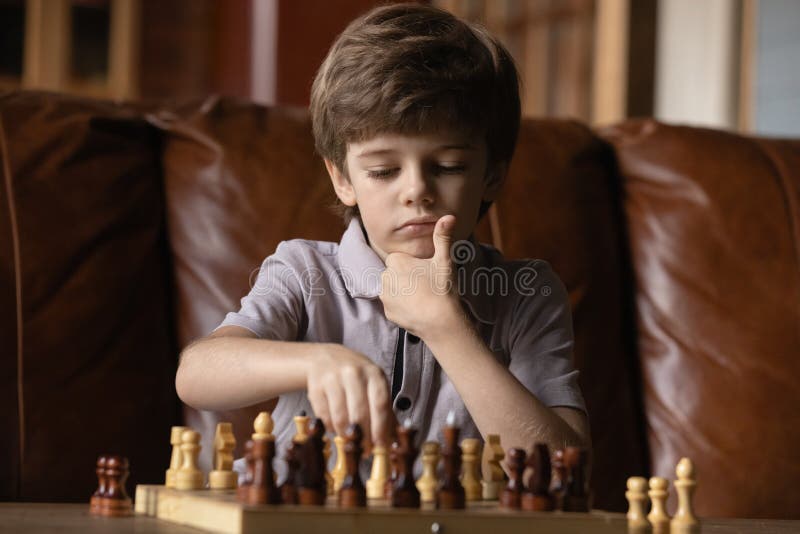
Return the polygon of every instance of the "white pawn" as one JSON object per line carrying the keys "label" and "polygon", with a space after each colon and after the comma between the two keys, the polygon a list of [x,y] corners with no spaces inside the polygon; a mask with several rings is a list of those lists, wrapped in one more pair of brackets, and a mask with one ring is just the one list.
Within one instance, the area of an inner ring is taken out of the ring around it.
{"label": "white pawn", "polygon": [[327,436],[323,436],[323,452],[325,471],[325,476],[327,492],[327,495],[335,495],[335,483],[333,474],[328,469],[329,462],[331,454],[331,445],[330,440]]}
{"label": "white pawn", "polygon": [[233,431],[232,424],[228,422],[222,422],[217,424],[214,442],[215,453],[214,458],[214,469],[209,473],[208,480],[210,489],[235,489],[237,486],[237,475],[233,470],[234,452],[236,441]]}
{"label": "white pawn", "polygon": [[462,452],[462,468],[461,483],[464,488],[466,501],[474,501],[481,500],[482,496],[482,489],[479,465],[481,452],[481,444],[480,440],[473,438],[463,439],[461,444]]}
{"label": "white pawn", "polygon": [[505,454],[500,443],[500,436],[496,434],[488,434],[486,442],[486,449],[489,456],[487,464],[487,468],[484,472],[484,476],[481,482],[482,488],[482,496],[484,500],[497,500],[500,489],[504,486],[505,474],[500,464],[505,456]]}
{"label": "white pawn", "polygon": [[183,457],[183,462],[175,477],[175,488],[179,490],[191,490],[202,489],[203,485],[203,473],[198,467],[198,458],[201,447],[199,443],[200,439],[200,434],[194,430],[187,429],[182,433],[180,449]]}
{"label": "white pawn", "polygon": [[690,533],[699,532],[699,522],[693,511],[692,504],[692,498],[697,484],[695,478],[694,467],[692,462],[689,458],[683,457],[676,466],[676,473],[677,479],[674,484],[678,498],[678,505],[676,513],[671,522],[671,532]]}
{"label": "white pawn", "polygon": [[628,525],[630,531],[640,531],[649,529],[650,524],[645,515],[645,508],[647,481],[644,477],[630,477],[627,481],[627,491],[625,496],[629,503],[629,507],[627,515]]}
{"label": "white pawn", "polygon": [[309,417],[304,412],[300,412],[303,414],[301,415],[294,416],[293,420],[296,428],[296,433],[292,440],[295,443],[303,443],[307,440],[308,436]]}
{"label": "white pawn", "polygon": [[666,510],[666,504],[668,496],[668,484],[667,480],[661,477],[651,477],[649,481],[649,488],[648,495],[651,501],[651,510],[647,517],[653,528],[654,532],[666,532],[669,527],[670,518]]}
{"label": "white pawn", "polygon": [[334,436],[334,443],[337,455],[335,464],[331,474],[333,479],[333,488],[334,492],[338,492],[342,485],[346,476],[346,460],[345,449],[346,439],[342,436]]}
{"label": "white pawn", "polygon": [[274,427],[274,423],[269,412],[263,411],[258,414],[253,423],[254,431],[252,435],[252,440],[274,440],[272,433]]}
{"label": "white pawn", "polygon": [[381,445],[375,445],[373,448],[373,454],[372,467],[370,477],[366,483],[367,499],[381,499],[385,498],[384,490],[388,476],[388,472],[387,451],[385,447]]}
{"label": "white pawn", "polygon": [[440,447],[438,442],[431,441],[423,443],[422,452],[422,473],[420,477],[416,482],[416,486],[420,494],[421,502],[435,502],[435,495],[438,483],[437,472],[436,472],[440,455],[439,451]]}
{"label": "white pawn", "polygon": [[180,447],[181,443],[181,435],[189,427],[181,426],[173,426],[171,429],[170,438],[170,442],[172,446],[172,450],[169,468],[166,471],[165,486],[169,488],[175,488],[175,477],[183,462],[182,455]]}

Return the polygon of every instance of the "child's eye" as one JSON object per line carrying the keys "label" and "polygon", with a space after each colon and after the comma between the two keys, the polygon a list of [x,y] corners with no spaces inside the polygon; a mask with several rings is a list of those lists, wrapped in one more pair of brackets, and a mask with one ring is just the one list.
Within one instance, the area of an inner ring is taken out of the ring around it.
{"label": "child's eye", "polygon": [[463,174],[466,170],[466,166],[462,165],[438,165],[437,170],[442,174]]}
{"label": "child's eye", "polygon": [[367,170],[367,176],[370,178],[380,179],[381,178],[386,178],[390,176],[394,173],[396,169],[390,168],[384,169]]}

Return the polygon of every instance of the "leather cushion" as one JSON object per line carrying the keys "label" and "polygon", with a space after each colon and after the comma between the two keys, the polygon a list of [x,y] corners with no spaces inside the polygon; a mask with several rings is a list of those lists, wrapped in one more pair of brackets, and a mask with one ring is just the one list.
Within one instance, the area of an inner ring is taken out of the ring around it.
{"label": "leather cushion", "polygon": [[[101,452],[128,455],[131,465],[130,489],[138,482],[159,482],[169,458],[169,427],[176,420],[177,399],[174,392],[175,353],[171,333],[162,193],[156,132],[130,110],[110,104],[36,92],[8,94],[0,99],[0,116],[6,145],[3,157],[14,196],[2,200],[14,203],[20,253],[16,268],[3,247],[2,288],[7,288],[17,273],[21,280],[21,353],[3,356],[22,360],[21,387],[22,423],[0,430],[4,438],[24,445],[12,459],[18,467],[10,494],[5,486],[2,497],[30,501],[86,501],[97,486],[94,463]],[[0,324],[16,324],[17,317],[7,318],[9,306],[2,305]],[[2,410],[16,410],[16,405],[3,405]]]}

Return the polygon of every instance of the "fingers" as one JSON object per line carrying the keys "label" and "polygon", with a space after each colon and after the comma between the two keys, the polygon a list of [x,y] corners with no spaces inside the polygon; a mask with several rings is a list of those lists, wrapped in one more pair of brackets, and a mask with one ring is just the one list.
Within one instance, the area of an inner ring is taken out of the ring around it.
{"label": "fingers", "polygon": [[326,393],[322,387],[316,387],[309,384],[307,395],[315,416],[323,421],[325,428],[329,430],[333,428],[330,415],[330,409]]}
{"label": "fingers", "polygon": [[365,374],[370,371],[366,371],[362,368],[354,368],[346,368],[343,372],[343,385],[345,393],[345,398],[349,423],[357,423],[361,426],[364,436],[363,445],[368,451],[372,446],[371,432],[371,426],[369,406],[369,400],[367,396],[367,380]]}
{"label": "fingers", "polygon": [[340,355],[331,362],[318,366],[309,377],[307,386],[308,398],[315,415],[320,418],[328,430],[340,436],[345,435],[348,425],[355,422],[361,426],[364,436],[363,445],[366,453],[370,452],[374,444],[379,443],[385,445],[389,443],[390,434],[395,425],[395,420],[390,401],[390,395],[386,377],[381,369],[362,355],[348,351],[343,359]]}
{"label": "fingers", "polygon": [[349,423],[345,390],[338,381],[331,380],[326,384],[325,393],[329,410],[329,416],[331,423],[331,427],[326,424],[326,428],[334,431],[336,435],[343,436]]}

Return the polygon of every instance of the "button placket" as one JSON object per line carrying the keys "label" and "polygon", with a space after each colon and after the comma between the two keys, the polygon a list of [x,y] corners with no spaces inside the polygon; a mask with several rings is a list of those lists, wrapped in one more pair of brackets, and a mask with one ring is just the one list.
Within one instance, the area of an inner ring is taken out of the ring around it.
{"label": "button placket", "polygon": [[420,384],[424,367],[423,356],[423,351],[424,345],[419,337],[413,334],[406,332],[404,346],[403,369],[403,379],[400,391],[396,400],[395,406],[403,417],[411,417],[416,410],[413,408],[420,403]]}

